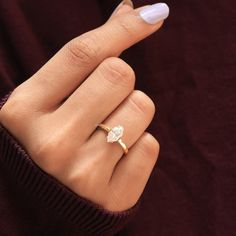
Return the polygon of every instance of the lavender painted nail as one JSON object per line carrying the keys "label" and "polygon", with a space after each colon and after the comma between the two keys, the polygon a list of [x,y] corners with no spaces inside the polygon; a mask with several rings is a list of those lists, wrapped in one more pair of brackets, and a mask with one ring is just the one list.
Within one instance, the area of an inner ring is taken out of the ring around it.
{"label": "lavender painted nail", "polygon": [[167,18],[169,14],[169,8],[167,4],[163,3],[157,3],[146,7],[139,12],[140,15],[145,22],[149,24],[155,24],[158,22]]}

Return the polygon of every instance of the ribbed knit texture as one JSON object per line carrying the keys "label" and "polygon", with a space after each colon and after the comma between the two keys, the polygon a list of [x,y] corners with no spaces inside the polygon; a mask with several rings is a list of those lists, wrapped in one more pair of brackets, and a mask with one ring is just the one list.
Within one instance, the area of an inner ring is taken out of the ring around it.
{"label": "ribbed knit texture", "polygon": [[[24,189],[34,200],[39,201],[41,205],[50,210],[52,214],[58,216],[63,221],[68,222],[69,227],[73,227],[73,231],[80,233],[81,236],[83,231],[83,235],[112,235],[124,226],[131,218],[137,210],[139,205],[139,202],[132,208],[126,211],[120,212],[113,212],[105,210],[100,206],[81,197],[76,194],[69,189],[54,178],[46,173],[38,167],[14,137],[0,124],[0,162],[12,176],[20,187]],[[6,101],[10,93],[0,102],[0,109]]]}

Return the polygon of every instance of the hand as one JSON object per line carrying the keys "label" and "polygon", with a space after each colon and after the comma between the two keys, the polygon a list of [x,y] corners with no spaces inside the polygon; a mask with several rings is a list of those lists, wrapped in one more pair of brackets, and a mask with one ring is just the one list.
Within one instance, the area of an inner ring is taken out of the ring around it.
{"label": "hand", "polygon": [[[0,121],[15,137],[27,151],[33,160],[40,168],[60,181],[77,194],[98,204],[111,211],[120,211],[125,210],[133,206],[141,195],[157,159],[159,148],[159,144],[153,136],[145,131],[153,117],[155,108],[150,98],[141,91],[134,91],[135,75],[131,67],[117,56],[124,50],[159,29],[163,21],[155,24],[148,24],[141,18],[139,13],[141,9],[134,9],[126,6],[120,8],[105,24],[70,41],[49,61],[35,74],[15,89],[6,103],[0,111]],[[112,127],[121,124],[126,129],[122,139],[129,149],[129,153],[123,157],[123,151],[120,145],[116,143],[106,143],[106,132],[96,127],[100,122]]]}

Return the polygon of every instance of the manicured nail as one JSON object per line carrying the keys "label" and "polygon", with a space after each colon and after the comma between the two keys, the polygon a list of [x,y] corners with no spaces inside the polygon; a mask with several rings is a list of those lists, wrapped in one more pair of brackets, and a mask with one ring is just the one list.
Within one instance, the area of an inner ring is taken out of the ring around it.
{"label": "manicured nail", "polygon": [[167,18],[169,14],[169,8],[167,4],[163,3],[158,3],[146,7],[139,12],[140,15],[145,22],[149,24],[155,24],[158,22]]}

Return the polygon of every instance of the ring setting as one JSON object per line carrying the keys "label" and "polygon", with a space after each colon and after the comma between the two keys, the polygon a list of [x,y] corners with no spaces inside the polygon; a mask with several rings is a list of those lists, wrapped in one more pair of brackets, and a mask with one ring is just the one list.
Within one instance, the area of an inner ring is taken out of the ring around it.
{"label": "ring setting", "polygon": [[124,132],[124,127],[120,125],[114,126],[116,127],[111,128],[103,124],[100,124],[97,126],[107,132],[106,142],[107,141],[109,143],[115,143],[115,142],[119,143],[123,150],[126,155],[128,153],[128,149],[124,142],[122,141],[121,137],[123,136]]}
{"label": "ring setting", "polygon": [[123,135],[124,130],[123,126],[119,125],[114,127],[108,132],[107,138],[107,142],[113,143],[114,142],[118,141]]}

